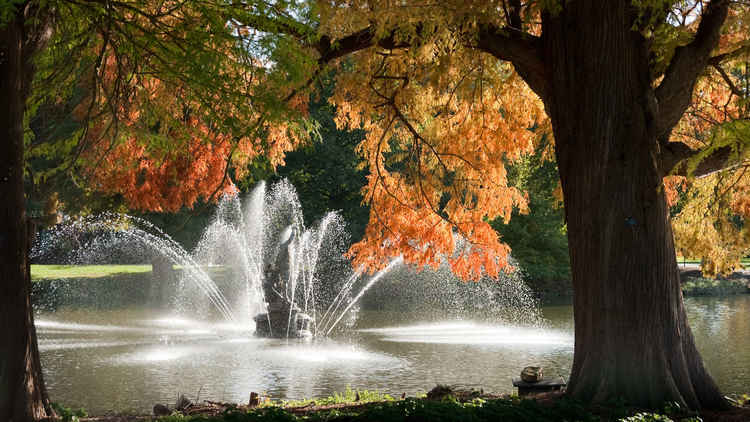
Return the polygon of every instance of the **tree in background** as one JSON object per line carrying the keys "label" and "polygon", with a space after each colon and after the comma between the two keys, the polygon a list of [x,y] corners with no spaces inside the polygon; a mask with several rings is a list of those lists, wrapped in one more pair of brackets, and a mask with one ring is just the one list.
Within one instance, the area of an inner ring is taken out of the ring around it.
{"label": "tree in background", "polygon": [[[564,290],[570,279],[570,266],[567,237],[558,171],[546,138],[535,149],[535,153],[525,157],[508,166],[508,178],[510,184],[529,194],[528,213],[514,212],[510,222],[505,224],[500,220],[493,221],[492,226],[499,234],[503,241],[510,245],[512,255],[518,262],[531,286],[537,291],[550,290]],[[565,285],[554,286],[561,283]]]}
{"label": "tree in background", "polygon": [[[51,413],[42,378],[29,292],[28,232],[24,188],[25,158],[50,160],[47,175],[66,170],[78,183],[106,193],[119,193],[128,207],[150,210],[176,210],[200,200],[213,201],[224,192],[236,191],[229,173],[242,177],[248,164],[261,155],[273,165],[282,163],[284,153],[306,140],[310,128],[305,118],[306,96],[296,89],[305,86],[313,66],[294,44],[258,32],[241,22],[252,18],[249,5],[220,2],[176,2],[145,1],[126,2],[13,0],[0,2],[0,126],[3,141],[0,145],[0,191],[4,200],[0,210],[0,330],[5,338],[0,344],[0,420],[24,421],[43,418]],[[51,137],[55,142],[37,142],[24,136],[30,118],[38,107],[66,108],[68,99],[80,99],[69,112],[79,124],[71,136]],[[40,181],[46,175],[31,175],[31,180]]]}
{"label": "tree in background", "polygon": [[368,218],[369,210],[360,191],[366,182],[366,172],[361,159],[354,151],[366,134],[361,129],[347,130],[337,129],[334,119],[336,112],[335,107],[328,102],[333,90],[333,79],[329,77],[323,80],[316,93],[317,100],[309,103],[310,117],[318,126],[318,142],[311,142],[286,155],[285,165],[278,168],[277,176],[288,178],[296,188],[300,198],[308,225],[330,211],[340,211],[346,222],[353,239],[357,241],[363,237]]}

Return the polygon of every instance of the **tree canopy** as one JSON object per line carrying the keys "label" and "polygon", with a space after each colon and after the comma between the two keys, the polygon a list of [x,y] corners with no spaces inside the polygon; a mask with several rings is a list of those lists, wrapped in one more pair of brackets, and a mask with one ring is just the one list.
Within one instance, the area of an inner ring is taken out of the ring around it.
{"label": "tree canopy", "polygon": [[[180,3],[137,1],[104,5],[98,2],[62,2],[54,8],[57,31],[39,61],[34,103],[47,105],[66,101],[76,89],[78,100],[73,113],[81,128],[63,142],[30,144],[30,157],[66,157],[57,168],[76,169],[96,191],[122,194],[131,208],[174,211],[232,190],[259,156],[275,167],[316,130],[307,117],[308,89],[326,66],[340,66],[331,103],[336,105],[336,122],[341,128],[363,129],[367,136],[357,149],[370,173],[362,196],[371,209],[365,239],[351,249],[357,263],[376,269],[400,253],[410,262],[433,266],[448,255],[456,273],[475,278],[483,271],[493,274],[506,265],[508,249],[487,222],[509,219],[514,209],[525,211],[530,198],[508,182],[506,165],[533,151],[542,136],[552,137],[550,122],[528,68],[538,65],[522,50],[534,51],[542,34],[541,16],[558,13],[562,2],[495,2],[392,5],[378,2]],[[716,50],[698,81],[686,114],[670,117],[679,123],[664,145],[675,174],[665,188],[670,192],[677,186],[693,188],[674,228],[682,253],[703,257],[720,272],[734,268],[748,248],[742,219],[747,188],[740,175],[732,177],[743,166],[702,178],[719,161],[743,161],[747,132],[747,6],[731,1]],[[649,40],[652,83],[658,85],[692,40],[711,2],[633,2],[633,28]],[[707,200],[698,193],[719,191],[735,212],[721,217],[728,207],[718,206],[711,222],[699,215]],[[468,240],[467,247],[457,250],[456,235]]]}
{"label": "tree canopy", "polygon": [[[13,180],[4,185],[22,203],[22,179],[16,172],[24,153],[57,155],[100,191],[120,191],[131,206],[156,210],[175,209],[234,189],[230,177],[241,178],[260,155],[276,166],[314,131],[307,118],[309,87],[330,67],[338,68],[332,101],[338,126],[364,130],[366,136],[357,148],[369,173],[362,195],[371,210],[364,238],[350,249],[356,265],[379,269],[399,254],[412,263],[436,267],[445,256],[455,272],[467,278],[497,274],[506,264],[509,250],[489,224],[494,219],[508,220],[515,210],[526,211],[530,199],[509,181],[507,166],[533,151],[545,137],[553,141],[564,200],[574,289],[576,344],[568,394],[596,402],[622,396],[634,403],[653,407],[670,400],[695,408],[727,405],[702,363],[694,343],[680,295],[673,232],[666,202],[678,198],[677,186],[689,188],[676,227],[680,249],[703,250],[719,270],[730,267],[744,247],[746,202],[745,169],[748,150],[748,72],[750,5],[740,0],[593,0],[392,2],[360,0],[249,2],[120,0],[9,1],[0,3],[4,60],[0,67],[6,78],[0,88],[13,101],[0,105],[0,118],[8,121],[7,167]],[[19,362],[31,356],[30,307],[24,301],[23,208],[1,207],[11,238],[1,246],[10,288],[5,321],[25,339],[12,352]],[[22,120],[30,115],[19,108],[31,92],[31,107],[68,100],[73,89],[81,89],[82,99],[72,112],[83,126],[69,141],[43,146],[17,145]],[[716,219],[701,219],[701,204],[721,198],[707,207]],[[722,239],[721,246],[705,252],[706,242],[694,239]],[[0,417],[10,399],[0,396]],[[0,365],[15,361],[0,353]],[[20,375],[8,385],[22,385]]]}

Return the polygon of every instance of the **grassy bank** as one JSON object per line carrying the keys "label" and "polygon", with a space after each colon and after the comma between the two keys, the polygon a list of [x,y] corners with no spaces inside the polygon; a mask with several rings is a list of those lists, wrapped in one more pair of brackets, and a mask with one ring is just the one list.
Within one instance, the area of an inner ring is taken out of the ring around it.
{"label": "grassy bank", "polygon": [[36,309],[52,311],[62,306],[80,306],[98,308],[106,308],[119,307],[147,303],[150,299],[152,279],[151,274],[151,265],[31,265],[32,289],[32,300]]}
{"label": "grassy bank", "polygon": [[97,278],[115,276],[125,274],[147,274],[151,272],[151,265],[31,265],[31,277],[32,281],[40,280],[59,279]]}
{"label": "grassy bank", "polygon": [[[174,411],[169,415],[153,419],[164,422],[312,422],[320,421],[353,422],[414,422],[423,421],[437,422],[460,421],[482,422],[488,421],[545,422],[569,421],[596,422],[612,421],[623,422],[688,422],[743,421],[750,420],[750,411],[745,396],[736,401],[730,410],[718,412],[705,411],[700,414],[682,409],[678,405],[668,404],[655,412],[626,406],[619,402],[614,402],[596,406],[586,405],[556,393],[529,399],[522,399],[516,396],[486,396],[477,391],[465,392],[455,392],[444,386],[438,386],[424,397],[395,399],[389,396],[366,391],[352,391],[321,399],[290,403],[261,401],[257,407],[213,402],[206,402],[200,405],[188,404],[180,411]],[[66,420],[96,421],[103,422],[152,420],[151,416],[84,418],[85,414],[58,407],[58,413]]]}
{"label": "grassy bank", "polygon": [[[698,265],[701,263],[701,259],[686,258],[678,257],[676,262],[680,265],[685,264],[694,264]],[[743,268],[749,268],[750,266],[750,258],[743,258],[739,261]]]}

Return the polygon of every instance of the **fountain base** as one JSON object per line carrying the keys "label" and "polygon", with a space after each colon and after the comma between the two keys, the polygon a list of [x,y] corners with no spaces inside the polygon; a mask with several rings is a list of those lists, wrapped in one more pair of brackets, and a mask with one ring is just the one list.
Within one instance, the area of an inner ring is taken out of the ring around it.
{"label": "fountain base", "polygon": [[276,338],[308,338],[313,336],[312,329],[314,321],[312,317],[307,314],[296,309],[288,309],[283,309],[271,310],[267,313],[262,313],[255,316],[256,328],[255,335],[259,337]]}

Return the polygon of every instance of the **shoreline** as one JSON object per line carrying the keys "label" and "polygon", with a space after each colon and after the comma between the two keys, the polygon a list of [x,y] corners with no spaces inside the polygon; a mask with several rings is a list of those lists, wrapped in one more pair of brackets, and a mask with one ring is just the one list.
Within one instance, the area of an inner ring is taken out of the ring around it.
{"label": "shoreline", "polygon": [[172,410],[158,403],[154,408],[159,415],[121,415],[77,416],[69,409],[61,408],[70,413],[62,415],[63,419],[85,422],[184,421],[206,422],[241,421],[267,422],[322,421],[354,422],[363,421],[437,421],[470,420],[478,422],[500,420],[531,422],[549,422],[567,420],[604,421],[649,421],[656,420],[720,422],[725,421],[729,422],[750,420],[750,400],[739,398],[728,410],[692,412],[666,404],[662,409],[651,410],[626,406],[622,404],[604,405],[588,405],[569,398],[560,392],[538,394],[532,397],[519,397],[515,395],[494,395],[474,390],[466,391],[454,390],[447,386],[438,385],[423,396],[394,398],[387,396],[374,401],[362,397],[369,393],[365,390],[355,392],[357,396],[341,400],[343,396],[320,399],[311,399],[307,404],[299,403],[271,402],[252,393],[250,403],[244,404],[207,401],[196,404],[184,400],[181,409]]}

